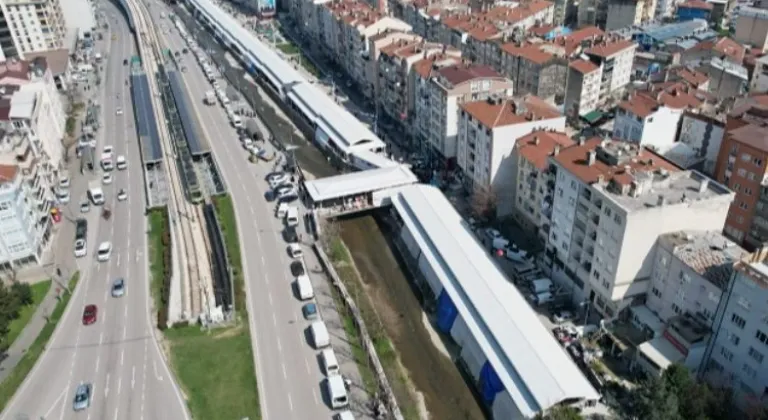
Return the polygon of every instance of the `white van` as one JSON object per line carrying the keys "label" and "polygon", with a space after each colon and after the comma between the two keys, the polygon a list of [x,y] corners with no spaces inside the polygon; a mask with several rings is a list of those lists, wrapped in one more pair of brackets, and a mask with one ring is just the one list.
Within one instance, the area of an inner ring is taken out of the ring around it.
{"label": "white van", "polygon": [[332,409],[342,408],[348,406],[349,402],[343,378],[339,375],[335,375],[327,378],[326,381],[327,388],[331,403]]}
{"label": "white van", "polygon": [[320,321],[314,321],[310,326],[310,330],[313,342],[314,347],[317,349],[321,349],[330,346],[330,340],[327,328],[324,322]]}
{"label": "white van", "polygon": [[123,170],[127,169],[127,161],[124,155],[118,155],[116,161],[116,166],[118,170]]}
{"label": "white van", "polygon": [[321,360],[326,376],[339,375],[340,371],[337,359],[335,353],[332,349],[326,349],[321,352],[320,356]]}
{"label": "white van", "polygon": [[280,219],[284,219],[290,207],[287,203],[283,202],[281,202],[276,209],[276,217]]}
{"label": "white van", "polygon": [[307,275],[303,275],[296,278],[296,286],[298,295],[301,300],[308,300],[314,298],[314,292],[309,278]]}
{"label": "white van", "polygon": [[289,226],[297,226],[299,223],[298,208],[296,207],[289,207],[286,214],[285,219],[286,217],[286,224]]}

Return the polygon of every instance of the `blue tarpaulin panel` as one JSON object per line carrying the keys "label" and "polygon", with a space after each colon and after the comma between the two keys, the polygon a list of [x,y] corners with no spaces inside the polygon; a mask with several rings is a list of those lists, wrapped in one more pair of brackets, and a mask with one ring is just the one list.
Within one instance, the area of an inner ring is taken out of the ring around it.
{"label": "blue tarpaulin panel", "polygon": [[494,401],[496,395],[505,389],[498,375],[488,361],[486,361],[481,370],[480,375],[480,388],[484,401],[490,406]]}
{"label": "blue tarpaulin panel", "polygon": [[445,333],[449,333],[458,314],[457,308],[448,295],[445,289],[443,289],[438,298],[437,307],[437,325],[440,330]]}

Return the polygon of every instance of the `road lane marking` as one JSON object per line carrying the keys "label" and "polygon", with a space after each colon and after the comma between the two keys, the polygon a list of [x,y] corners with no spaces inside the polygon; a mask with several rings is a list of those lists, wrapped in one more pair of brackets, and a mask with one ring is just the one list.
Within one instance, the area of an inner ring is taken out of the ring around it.
{"label": "road lane marking", "polygon": [[277,323],[275,314],[273,312],[272,317],[274,326],[277,326]]}
{"label": "road lane marking", "polygon": [[101,332],[99,336],[99,344],[100,346],[103,342],[103,332]]}
{"label": "road lane marking", "polygon": [[320,404],[318,396],[315,388],[312,388],[313,397],[316,405],[318,405]]}
{"label": "road lane marking", "polygon": [[124,317],[127,318],[128,314],[128,306],[125,306],[124,309]]}
{"label": "road lane marking", "polygon": [[120,265],[120,255],[118,252],[116,262],[116,266],[119,267]]}
{"label": "road lane marking", "polygon": [[268,294],[268,299],[271,306],[273,303],[273,299],[270,291]]}
{"label": "road lane marking", "polygon": [[131,385],[131,389],[134,389],[135,383],[135,366],[136,365],[132,366],[132,370]]}
{"label": "road lane marking", "polygon": [[120,363],[121,367],[124,363],[124,349],[121,349]]}
{"label": "road lane marking", "polygon": [[106,398],[109,394],[109,383],[110,375],[111,374],[107,373],[106,377],[104,393],[104,394]]}
{"label": "road lane marking", "polygon": [[100,355],[98,355],[96,360],[95,367],[95,372],[98,373],[99,371],[100,359]]}
{"label": "road lane marking", "polygon": [[120,377],[118,380],[117,393],[118,397],[120,395],[121,391],[122,378]]}
{"label": "road lane marking", "polygon": [[287,371],[284,363],[282,366],[283,375],[286,380],[288,378],[287,373]]}
{"label": "road lane marking", "polygon": [[116,407],[115,410],[114,419],[117,420],[118,420],[119,407]]}
{"label": "road lane marking", "polygon": [[310,365],[308,359],[305,358],[305,366],[308,374],[312,374],[311,373]]}
{"label": "road lane marking", "polygon": [[51,413],[58,404],[66,394],[68,390],[65,388],[60,395],[54,402],[49,409],[42,418],[49,418],[50,413]]}
{"label": "road lane marking", "polygon": [[127,336],[127,329],[125,325],[124,324],[123,331],[123,338],[124,340]]}
{"label": "road lane marking", "polygon": [[279,340],[279,336],[276,341],[277,343],[277,347],[279,352],[282,352],[282,348],[280,338]]}
{"label": "road lane marking", "polygon": [[155,376],[157,380],[162,381],[163,381],[163,377],[160,375],[159,375],[155,359],[153,359],[153,367]]}
{"label": "road lane marking", "polygon": [[293,410],[293,405],[292,398],[290,394],[288,394],[288,398],[289,408],[292,413]]}

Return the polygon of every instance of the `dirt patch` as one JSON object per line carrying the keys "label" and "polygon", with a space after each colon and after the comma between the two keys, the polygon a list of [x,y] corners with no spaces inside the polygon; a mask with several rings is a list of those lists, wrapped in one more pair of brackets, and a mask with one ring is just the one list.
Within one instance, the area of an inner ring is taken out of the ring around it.
{"label": "dirt patch", "polygon": [[236,336],[241,333],[242,325],[237,326],[223,329],[222,331],[216,331],[213,336],[214,339],[220,339],[232,337]]}
{"label": "dirt patch", "polygon": [[422,308],[418,299],[376,222],[371,215],[342,222],[342,237],[351,254],[363,284],[363,289],[373,306],[410,380],[421,395],[431,419],[481,419],[485,417],[468,385],[464,380],[453,361],[436,348],[428,331],[424,324]]}

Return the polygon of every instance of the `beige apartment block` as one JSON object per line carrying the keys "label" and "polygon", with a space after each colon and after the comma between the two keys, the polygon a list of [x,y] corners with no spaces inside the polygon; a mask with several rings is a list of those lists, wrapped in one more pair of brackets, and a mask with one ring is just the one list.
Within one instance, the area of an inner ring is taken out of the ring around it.
{"label": "beige apartment block", "polygon": [[61,5],[59,0],[3,0],[0,4],[0,8],[8,23],[9,28],[18,52],[22,58],[27,53],[62,48],[66,37],[66,27]]}
{"label": "beige apartment block", "polygon": [[432,109],[431,102],[431,89],[432,85],[431,80],[433,73],[444,67],[455,66],[462,63],[461,52],[455,49],[448,47],[445,51],[431,56],[421,60],[413,64],[409,75],[409,82],[414,88],[414,96],[413,109],[409,112],[415,117],[410,120],[410,129],[411,135],[418,139],[420,144],[426,146],[430,137]]}

